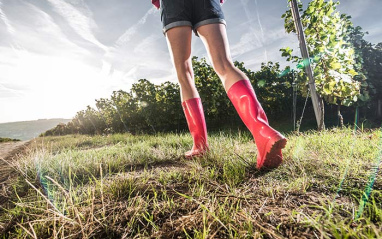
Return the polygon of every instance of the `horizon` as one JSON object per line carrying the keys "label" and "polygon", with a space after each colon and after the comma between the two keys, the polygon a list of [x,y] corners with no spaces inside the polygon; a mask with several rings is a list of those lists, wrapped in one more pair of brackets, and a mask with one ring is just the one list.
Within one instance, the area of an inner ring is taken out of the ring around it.
{"label": "horizon", "polygon": [[0,124],[18,123],[28,122],[41,121],[59,120],[72,120],[72,118],[43,118],[45,119],[25,120],[18,121],[6,122],[0,122]]}
{"label": "horizon", "polygon": [[[131,8],[132,3],[120,0],[113,0],[106,2],[99,0],[48,0],[44,2],[36,2],[29,0],[0,0],[0,43],[0,123],[34,121],[40,119],[72,119],[78,111],[85,109],[87,105],[94,107],[96,99],[109,98],[112,92],[118,90],[127,90],[140,79],[146,79],[155,84],[159,84],[166,81],[177,82],[175,70],[172,65],[165,38],[162,33],[159,11],[148,1],[140,1]],[[279,62],[282,68],[288,65],[279,52],[280,48],[288,46],[297,50],[298,42],[296,34],[286,34],[281,16],[288,8],[286,1],[279,4],[270,3],[264,0],[242,0],[238,2],[227,0],[222,7],[227,23],[227,32],[233,61],[245,62],[245,67],[253,71],[259,70],[262,62]],[[343,0],[337,9],[341,12],[350,15],[355,26],[361,26],[364,32],[370,32],[364,38],[373,44],[382,42],[381,20],[377,21],[382,2],[377,0],[368,0],[361,2],[354,0]],[[206,51],[201,40],[192,35],[192,55],[201,58],[205,57],[210,65]],[[309,1],[303,0],[304,8]]]}

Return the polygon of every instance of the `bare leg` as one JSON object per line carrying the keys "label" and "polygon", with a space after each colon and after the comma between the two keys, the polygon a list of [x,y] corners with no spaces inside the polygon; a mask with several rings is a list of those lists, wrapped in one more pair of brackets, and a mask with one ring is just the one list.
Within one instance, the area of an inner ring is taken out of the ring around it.
{"label": "bare leg", "polygon": [[190,158],[202,155],[209,150],[207,139],[207,131],[202,103],[194,82],[194,75],[192,67],[191,50],[191,38],[192,34],[191,27],[187,26],[183,27],[176,27],[168,30],[166,34],[168,46],[174,66],[175,66],[181,90],[181,95],[182,107],[185,114],[189,130],[193,138],[193,148],[185,153],[185,158]]}
{"label": "bare leg", "polygon": [[191,52],[191,40],[192,32],[191,27],[187,26],[180,27],[176,27],[171,29],[166,32],[166,38],[169,50],[173,64],[176,70],[178,79],[180,84],[181,94],[181,100],[182,102],[192,98],[200,97],[195,86],[194,79],[194,75],[192,67]]}
{"label": "bare leg", "polygon": [[204,44],[206,48],[214,69],[217,74],[222,81],[226,92],[235,82],[245,79],[249,80],[244,73],[234,66],[230,53],[228,40],[227,37],[225,25],[221,24],[209,24],[201,26],[197,29],[198,33]]}
{"label": "bare leg", "polygon": [[274,168],[280,165],[282,161],[282,156],[281,149],[285,147],[286,141],[285,137],[269,126],[266,115],[257,99],[256,95],[253,88],[246,75],[234,66],[231,58],[225,25],[221,24],[209,24],[199,27],[197,30],[206,48],[212,63],[214,70],[222,81],[227,94],[241,118],[254,137],[258,152],[257,163],[257,168],[261,169],[264,165],[267,168]]}

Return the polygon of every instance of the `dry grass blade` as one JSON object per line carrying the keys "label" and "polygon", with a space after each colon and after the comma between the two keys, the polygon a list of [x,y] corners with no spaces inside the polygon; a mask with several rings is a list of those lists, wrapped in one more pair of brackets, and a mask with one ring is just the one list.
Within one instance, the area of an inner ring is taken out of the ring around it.
{"label": "dry grass blade", "polygon": [[59,215],[61,217],[69,221],[73,222],[73,220],[69,218],[62,214],[48,198],[42,193],[31,183],[26,179],[25,180],[39,195],[44,198],[47,203],[53,208],[55,213]]}
{"label": "dry grass blade", "polygon": [[78,224],[80,225],[82,234],[83,234],[84,238],[87,238],[87,236],[84,229],[84,226],[83,226],[79,211],[78,210],[74,204],[74,203],[71,196],[70,196],[62,186],[50,177],[48,176],[44,176],[48,179],[61,189],[61,190],[65,195],[66,199],[69,200],[70,203],[75,213],[75,215],[77,219]]}
{"label": "dry grass blade", "polygon": [[38,239],[32,227],[33,233],[33,234],[27,229],[19,223],[16,224],[23,229],[23,230],[33,238],[36,239]]}
{"label": "dry grass blade", "polygon": [[228,229],[220,219],[212,212],[202,203],[192,197],[186,195],[181,193],[174,190],[172,190],[176,193],[181,196],[185,198],[193,201],[197,203],[201,208],[205,210],[218,222],[219,222],[227,231]]}
{"label": "dry grass blade", "polygon": [[238,213],[238,215],[243,217],[246,220],[248,220],[255,224],[256,226],[269,235],[270,235],[277,239],[283,239],[284,237],[280,235],[279,235],[271,230],[268,229],[262,226],[256,221],[249,217],[245,215],[242,214],[244,213]]}

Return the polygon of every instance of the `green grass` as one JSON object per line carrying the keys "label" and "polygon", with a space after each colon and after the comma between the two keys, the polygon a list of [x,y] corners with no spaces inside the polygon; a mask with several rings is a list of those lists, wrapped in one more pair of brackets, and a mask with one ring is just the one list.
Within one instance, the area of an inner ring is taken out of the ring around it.
{"label": "green grass", "polygon": [[38,138],[30,147],[30,153],[22,157],[13,165],[19,173],[19,178],[13,185],[15,193],[12,203],[0,209],[0,229],[3,233],[3,238],[169,238],[292,238],[382,238],[382,180],[378,174],[373,189],[361,215],[357,218],[360,201],[381,150],[381,131],[354,132],[347,128],[287,135],[288,145],[283,151],[284,162],[278,169],[266,172],[256,170],[256,148],[247,132],[209,134],[210,153],[201,159],[185,160],[181,155],[193,145],[190,134],[164,134],[153,136],[120,134],[94,137],[78,135]]}

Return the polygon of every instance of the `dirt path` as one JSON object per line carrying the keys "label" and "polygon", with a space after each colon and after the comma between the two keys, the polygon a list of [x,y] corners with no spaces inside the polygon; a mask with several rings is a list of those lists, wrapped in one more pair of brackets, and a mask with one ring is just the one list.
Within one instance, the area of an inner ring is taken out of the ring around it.
{"label": "dirt path", "polygon": [[10,142],[0,143],[0,158],[2,158],[6,159],[12,156],[11,154],[19,148],[28,142],[30,141],[18,141],[16,142]]}
{"label": "dirt path", "polygon": [[27,147],[31,141],[20,141],[16,142],[10,142],[0,143],[0,206],[7,201],[9,193],[9,181],[13,179],[17,175],[14,171],[14,169],[10,166],[8,162],[12,160],[19,154],[23,153],[27,148]]}

